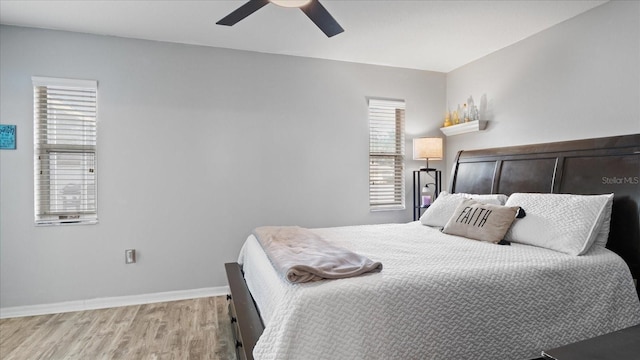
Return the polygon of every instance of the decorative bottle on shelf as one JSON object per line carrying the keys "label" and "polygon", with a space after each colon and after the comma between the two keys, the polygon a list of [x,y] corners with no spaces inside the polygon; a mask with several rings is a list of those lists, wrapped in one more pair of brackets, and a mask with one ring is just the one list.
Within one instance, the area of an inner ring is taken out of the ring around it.
{"label": "decorative bottle on shelf", "polygon": [[465,123],[470,121],[470,112],[468,107],[466,103],[465,102],[463,109],[464,116],[463,117]]}
{"label": "decorative bottle on shelf", "polygon": [[470,96],[467,101],[469,114],[468,117],[469,117],[469,121],[474,121],[479,120],[479,114],[478,107],[475,103],[472,96]]}
{"label": "decorative bottle on shelf", "polygon": [[452,124],[451,120],[451,116],[450,112],[447,112],[445,116],[445,120],[443,126],[446,127],[451,126]]}

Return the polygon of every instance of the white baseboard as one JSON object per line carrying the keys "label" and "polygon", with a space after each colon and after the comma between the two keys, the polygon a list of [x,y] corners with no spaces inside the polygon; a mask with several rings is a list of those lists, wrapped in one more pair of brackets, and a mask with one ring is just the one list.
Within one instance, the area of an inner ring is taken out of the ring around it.
{"label": "white baseboard", "polygon": [[84,300],[71,301],[56,303],[0,308],[0,319],[60,313],[99,309],[126,306],[181,300],[224,295],[229,294],[229,289],[227,285],[220,287],[215,287],[165,292],[135,295],[116,297],[100,298]]}

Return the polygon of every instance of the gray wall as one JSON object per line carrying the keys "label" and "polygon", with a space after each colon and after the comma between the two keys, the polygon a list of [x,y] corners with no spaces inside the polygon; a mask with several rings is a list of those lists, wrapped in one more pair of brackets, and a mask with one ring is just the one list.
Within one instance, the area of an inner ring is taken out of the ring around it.
{"label": "gray wall", "polygon": [[[236,260],[241,245],[253,227],[268,224],[295,224],[308,227],[411,221],[411,210],[370,213],[368,206],[368,132],[366,96],[406,100],[407,157],[411,157],[410,138],[419,135],[438,135],[438,119],[445,106],[445,74],[438,73],[128,39],[3,26],[0,30],[0,122],[18,125],[18,150],[0,152],[0,306],[8,307],[221,286],[227,285],[222,263]],[[33,223],[32,75],[99,80],[99,225],[88,226],[35,227]],[[124,265],[124,249],[138,249],[138,264]],[[421,164],[408,161],[408,172]]]}
{"label": "gray wall", "polygon": [[[433,164],[448,171],[458,150],[640,133],[640,2],[611,2],[447,74],[383,67],[12,27],[0,27],[0,122],[18,125],[18,151],[0,151],[0,306],[5,307],[226,285],[222,263],[234,260],[244,239],[253,227],[266,224],[296,224],[310,227],[410,221],[410,211],[370,213],[367,204],[367,96],[405,99],[407,103],[407,157],[411,158],[410,141],[414,136],[437,135],[446,101],[453,106],[473,95],[477,102],[484,93],[489,101],[490,125],[486,131],[446,138],[446,161]],[[33,227],[32,103],[31,75],[94,79],[99,80],[99,224],[93,226]],[[124,248],[137,248],[140,262],[124,266]],[[408,172],[421,164],[409,160]]]}
{"label": "gray wall", "polygon": [[456,152],[462,150],[631,134],[640,132],[640,1],[612,1],[531,37],[453,71],[447,74],[447,100],[451,107],[464,102],[472,94],[476,102],[485,94],[489,107],[489,123],[487,131],[448,137],[446,141],[447,171],[450,171]]}

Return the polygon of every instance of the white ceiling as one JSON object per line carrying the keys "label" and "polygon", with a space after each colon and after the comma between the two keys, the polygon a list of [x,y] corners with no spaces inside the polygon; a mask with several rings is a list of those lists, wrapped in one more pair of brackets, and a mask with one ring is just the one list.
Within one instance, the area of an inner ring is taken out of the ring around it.
{"label": "white ceiling", "polygon": [[484,1],[418,1],[321,0],[322,3],[346,31],[329,39],[298,9],[285,8],[269,4],[232,27],[214,24],[246,1],[242,0],[195,1],[185,0],[159,1],[123,0],[98,1],[18,0],[0,0],[0,23],[14,25],[74,31],[88,33],[227,48],[427,70],[447,72],[521,40],[606,2],[602,1],[518,1],[514,0]]}

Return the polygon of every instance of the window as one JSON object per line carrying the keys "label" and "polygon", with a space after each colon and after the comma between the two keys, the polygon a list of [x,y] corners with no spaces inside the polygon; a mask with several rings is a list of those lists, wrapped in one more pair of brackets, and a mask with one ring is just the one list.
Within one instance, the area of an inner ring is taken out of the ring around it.
{"label": "window", "polygon": [[36,224],[97,223],[97,183],[96,152],[97,128],[96,124],[97,98],[97,81],[33,77],[34,95],[34,170],[35,220]]}
{"label": "window", "polygon": [[369,99],[369,129],[370,137],[369,160],[369,202],[371,210],[399,210],[405,208],[404,161],[404,128],[405,106],[404,101],[397,101]]}

